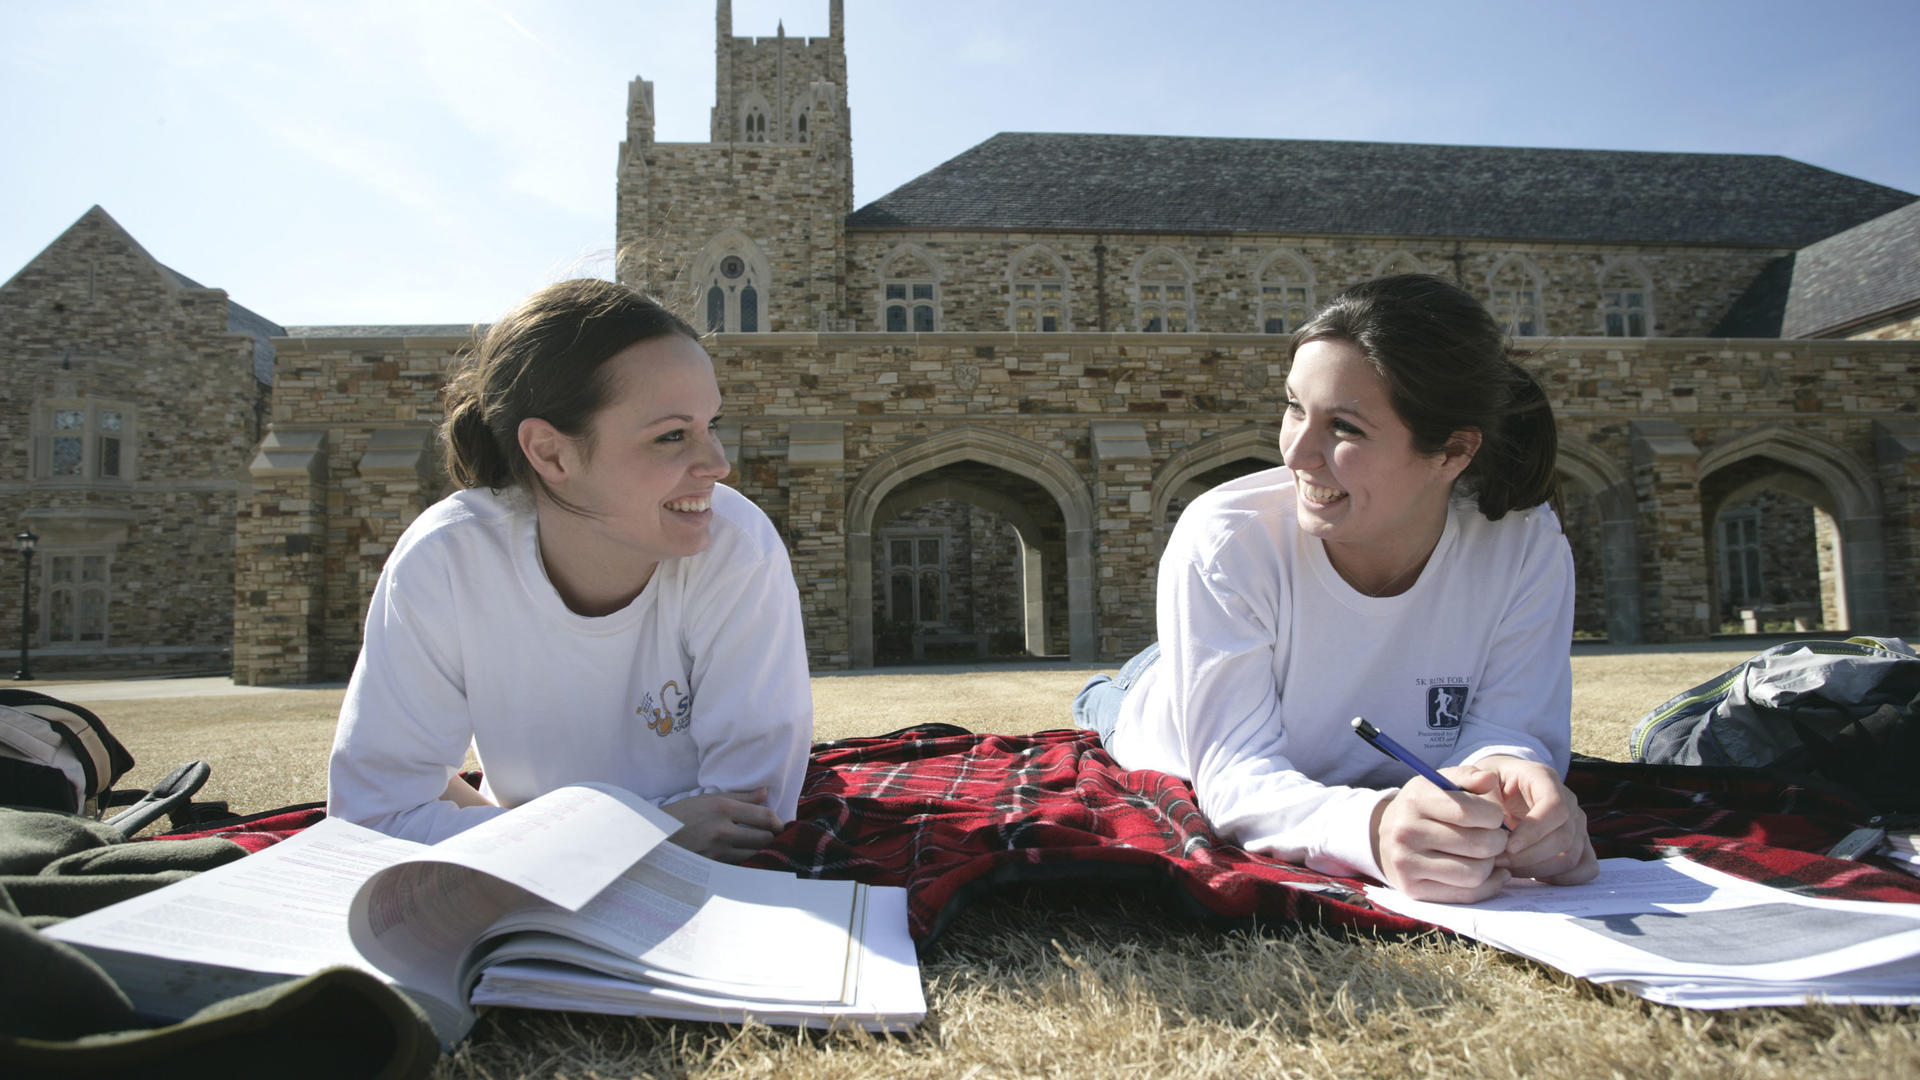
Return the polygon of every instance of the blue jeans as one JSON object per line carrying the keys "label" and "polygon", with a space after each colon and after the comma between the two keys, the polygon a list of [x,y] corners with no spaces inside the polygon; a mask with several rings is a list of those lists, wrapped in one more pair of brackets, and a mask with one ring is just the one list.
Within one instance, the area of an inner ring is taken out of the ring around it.
{"label": "blue jeans", "polygon": [[1093,731],[1098,734],[1103,745],[1108,743],[1119,718],[1122,702],[1127,693],[1138,680],[1159,658],[1160,648],[1156,641],[1124,664],[1114,677],[1098,674],[1090,678],[1073,700],[1071,709],[1074,726],[1079,729]]}

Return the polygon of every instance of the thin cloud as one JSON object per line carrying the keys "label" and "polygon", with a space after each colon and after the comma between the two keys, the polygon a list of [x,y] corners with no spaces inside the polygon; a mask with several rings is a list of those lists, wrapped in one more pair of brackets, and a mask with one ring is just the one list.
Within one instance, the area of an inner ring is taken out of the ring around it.
{"label": "thin cloud", "polygon": [[416,68],[434,102],[482,144],[503,188],[579,216],[603,213],[607,204],[606,146],[620,131],[618,113],[591,107],[593,101],[617,102],[617,89],[593,85],[596,65],[552,44],[502,7],[487,5],[488,17],[475,18],[472,7],[450,16],[441,5],[410,9],[402,26],[417,60]]}
{"label": "thin cloud", "polygon": [[984,66],[1009,66],[1023,61],[1027,51],[1024,43],[999,34],[975,33],[968,38],[955,53],[955,58],[963,63]]}

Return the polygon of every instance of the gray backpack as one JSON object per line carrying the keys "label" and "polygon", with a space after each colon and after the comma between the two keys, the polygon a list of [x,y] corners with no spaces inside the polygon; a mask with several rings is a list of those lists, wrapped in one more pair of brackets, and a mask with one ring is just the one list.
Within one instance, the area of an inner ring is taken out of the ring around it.
{"label": "gray backpack", "polygon": [[43,808],[98,817],[116,781],[134,765],[134,759],[94,713],[81,706],[26,689],[0,688],[0,804]]}
{"label": "gray backpack", "polygon": [[1920,812],[1920,657],[1901,639],[1860,636],[1845,640],[1801,639],[1782,642],[1656,707],[1633,727],[1630,756],[1638,762],[1755,768],[1780,778],[1837,790],[1880,812]]}
{"label": "gray backpack", "polygon": [[0,688],[0,806],[62,812],[99,820],[129,838],[163,816],[182,829],[202,820],[227,817],[225,802],[192,803],[192,797],[210,776],[210,766],[202,760],[183,764],[145,790],[115,790],[115,785],[135,764],[134,759],[94,713],[80,705],[26,689]]}

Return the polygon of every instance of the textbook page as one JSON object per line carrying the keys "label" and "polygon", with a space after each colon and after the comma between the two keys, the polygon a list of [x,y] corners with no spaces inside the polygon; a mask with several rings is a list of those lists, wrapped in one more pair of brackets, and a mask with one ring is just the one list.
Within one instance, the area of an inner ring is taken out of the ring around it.
{"label": "textbook page", "polygon": [[566,911],[581,907],[664,842],[680,823],[641,798],[609,785],[580,784],[554,790],[429,847],[417,845],[412,859],[375,871],[354,899],[346,921],[353,943],[371,963],[388,972],[396,981],[450,1000],[462,1000],[459,978],[462,958],[495,920],[535,898]]}
{"label": "textbook page", "polygon": [[900,887],[860,886],[859,932],[853,939],[853,979],[844,998],[833,1002],[807,1002],[744,994],[716,996],[683,986],[639,982],[549,959],[515,959],[488,965],[471,997],[476,1005],[500,1005],[741,1023],[747,1020],[821,1028],[848,1025],[875,1031],[906,1031],[924,1019],[926,1008],[915,947],[908,932],[906,892]]}
{"label": "textbook page", "polygon": [[[373,873],[419,854],[424,845],[389,837],[331,817],[257,853],[158,889],[45,928],[44,935],[80,947],[114,979],[140,1011],[160,1018],[181,1019],[215,1002],[337,965],[358,967],[392,985],[393,978],[370,963],[354,946],[347,930],[347,914],[356,891]],[[442,998],[401,986],[427,1013],[444,1046],[452,1046],[470,1025],[473,1016],[453,998]]]}
{"label": "textbook page", "polygon": [[[510,940],[476,950],[461,984],[468,987],[474,967],[491,962],[502,949],[522,957],[533,956],[538,943],[557,933],[603,950],[608,954],[587,965],[606,973],[711,992],[798,1001],[839,1001],[849,980],[850,943],[856,936],[857,884],[851,881],[811,879],[719,863],[672,845],[661,845],[575,913],[549,905],[528,905],[501,917],[486,931],[485,938]],[[517,940],[525,932],[539,935],[531,940]]]}
{"label": "textbook page", "polygon": [[1802,1003],[1816,999],[1870,1003],[1920,1003],[1920,905],[1810,898],[1734,878],[1681,858],[1649,862],[1627,859],[1602,860],[1597,878],[1580,886],[1554,886],[1520,881],[1478,905],[1455,905],[1418,901],[1386,887],[1368,887],[1368,897],[1383,907],[1536,959],[1591,981],[1615,983],[1652,1000],[1702,1009]]}

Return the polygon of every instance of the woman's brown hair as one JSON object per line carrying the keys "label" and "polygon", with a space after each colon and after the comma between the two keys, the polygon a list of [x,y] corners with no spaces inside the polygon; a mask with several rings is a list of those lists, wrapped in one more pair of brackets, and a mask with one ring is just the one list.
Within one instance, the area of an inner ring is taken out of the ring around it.
{"label": "woman's brown hair", "polygon": [[1375,279],[1343,290],[1293,335],[1288,358],[1309,340],[1342,340],[1356,345],[1386,381],[1393,407],[1412,432],[1414,449],[1429,455],[1444,451],[1458,430],[1479,431],[1482,442],[1458,482],[1475,496],[1480,511],[1491,520],[1557,499],[1557,429],[1548,398],[1535,377],[1517,362],[1504,329],[1477,299],[1451,283],[1430,275],[1406,274]]}
{"label": "woman's brown hair", "polygon": [[607,403],[610,391],[605,362],[637,343],[674,334],[697,340],[698,335],[688,323],[655,300],[623,285],[596,279],[572,279],[542,288],[488,328],[474,356],[447,386],[447,414],[442,427],[450,473],[460,488],[521,486],[553,497],[520,448],[518,431],[523,420],[541,418],[566,436],[585,437],[593,415]]}

